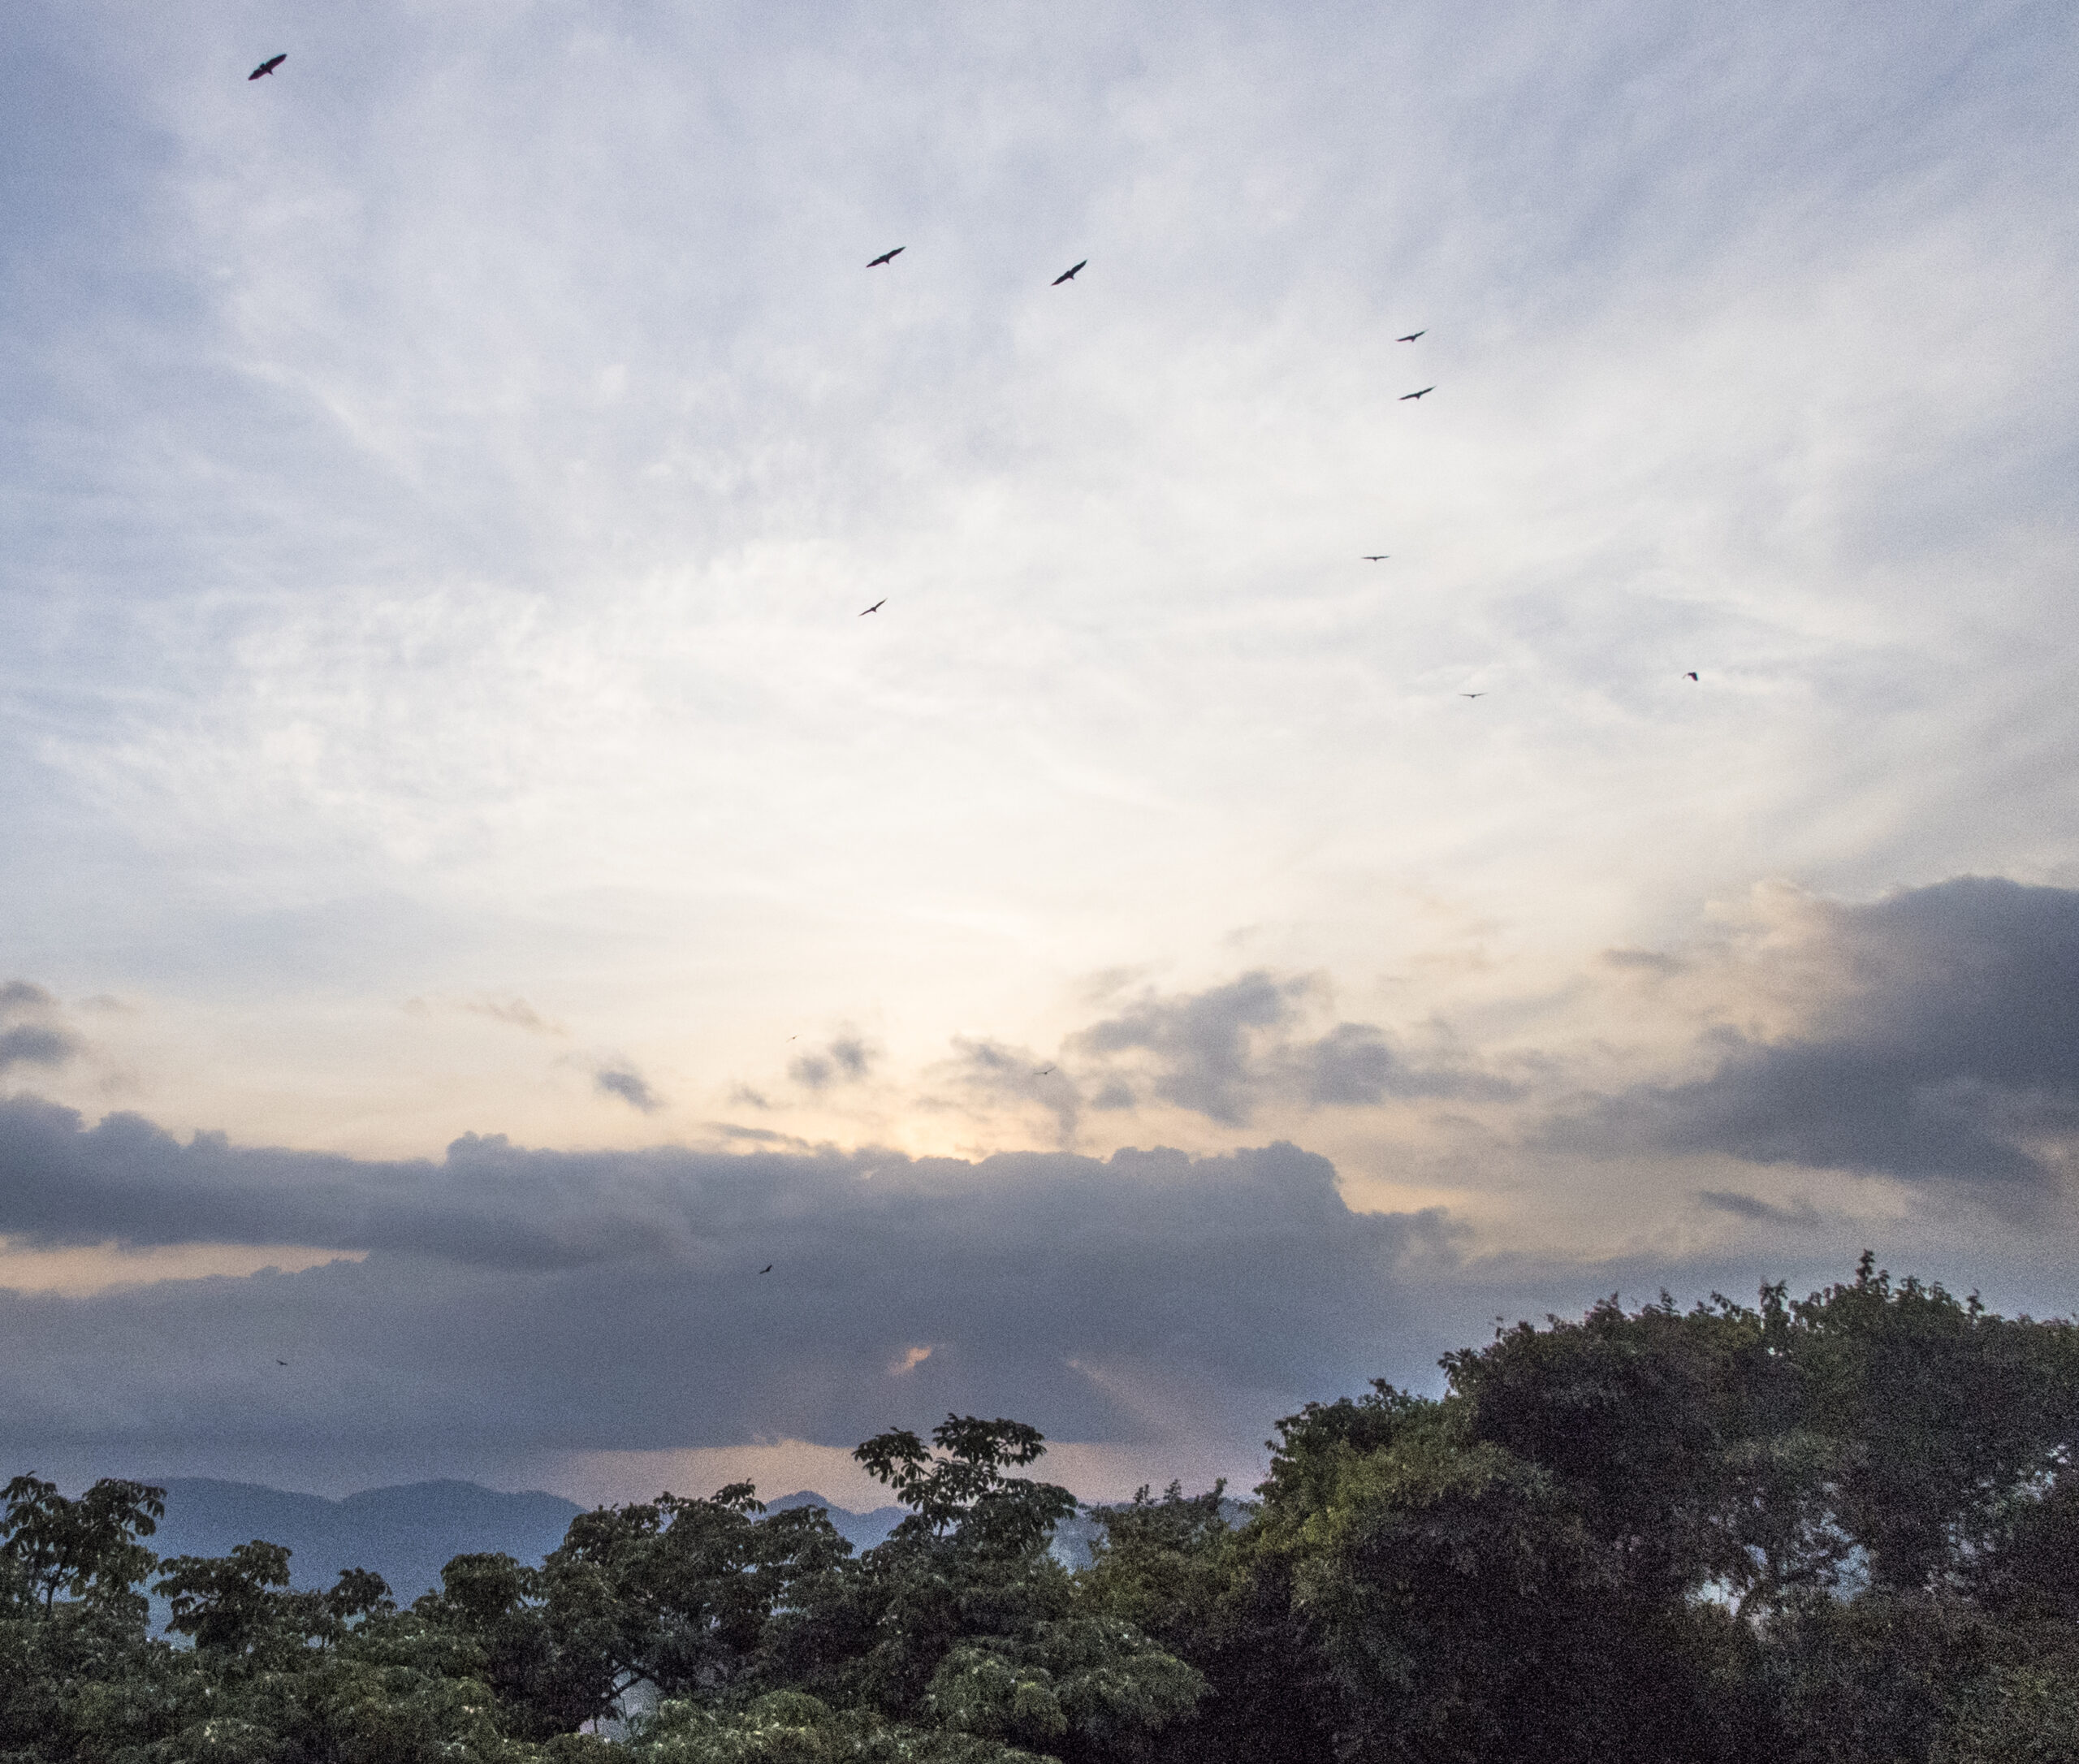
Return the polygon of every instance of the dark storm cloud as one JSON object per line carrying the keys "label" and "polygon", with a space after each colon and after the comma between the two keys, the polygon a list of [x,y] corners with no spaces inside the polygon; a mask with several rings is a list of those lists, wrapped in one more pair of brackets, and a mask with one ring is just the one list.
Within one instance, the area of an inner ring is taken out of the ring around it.
{"label": "dark storm cloud", "polygon": [[1642,1086],[1603,1100],[1554,1130],[1560,1142],[1588,1147],[1722,1153],[1762,1165],[1794,1164],[1917,1180],[1959,1178],[2021,1193],[2051,1180],[2051,1150],[2079,1133],[2079,892],[1966,877],[1866,905],[1828,907],[1819,919],[1828,990],[1812,1001],[1803,1033],[1767,1044],[1725,1032],[1718,1069],[1701,1081],[1676,1086]]}
{"label": "dark storm cloud", "polygon": [[646,1239],[654,1223],[632,1208],[599,1207],[568,1182],[564,1169],[529,1161],[543,1155],[513,1152],[501,1141],[467,1136],[450,1147],[445,1162],[361,1162],[332,1155],[233,1147],[222,1134],[199,1134],[185,1146],[139,1115],[113,1113],[89,1130],[76,1111],[30,1097],[0,1100],[0,1234],[35,1247],[117,1242],[128,1246],[161,1246],[202,1242],[404,1250],[496,1266],[571,1265],[624,1254]]}
{"label": "dark storm cloud", "polygon": [[[47,1242],[111,1238],[294,1242],[371,1248],[366,1260],[285,1274],[171,1282],[78,1299],[0,1293],[0,1441],[171,1446],[203,1439],[450,1441],[530,1447],[656,1448],[787,1435],[847,1444],[897,1418],[927,1420],[950,1408],[1027,1415],[1057,1438],[1131,1438],[1148,1425],[1135,1392],[1187,1386],[1263,1391],[1264,1409],[1364,1377],[1404,1325],[1396,1269],[1409,1252],[1446,1246],[1440,1217],[1351,1213],[1325,1161],[1285,1144],[1218,1157],[1126,1151],[1103,1161],[1052,1152],[1002,1156],[977,1164],[889,1154],[565,1153],[525,1151],[492,1138],[458,1141],[442,1163],[370,1164],[201,1141],[186,1147],[132,1117],[89,1128],[63,1109],[17,1103],[0,1109],[0,1230]],[[914,1370],[892,1372],[918,1346],[932,1351]]]}
{"label": "dark storm cloud", "polygon": [[617,1097],[642,1113],[655,1113],[663,1103],[646,1079],[624,1062],[601,1069],[594,1075],[595,1087],[602,1092]]}
{"label": "dark storm cloud", "polygon": [[1456,1068],[1412,1064],[1395,1051],[1384,1031],[1372,1025],[1344,1022],[1314,1037],[1305,1028],[1323,991],[1318,979],[1256,971],[1201,992],[1165,995],[1148,992],[1115,1015],[1072,1035],[1067,1045],[1085,1061],[1100,1068],[1099,1109],[1131,1106],[1141,1093],[1130,1078],[1140,1075],[1146,1095],[1230,1126],[1246,1125],[1259,1107],[1272,1102],[1323,1105],[1372,1105],[1390,1098],[1501,1092],[1499,1083]]}

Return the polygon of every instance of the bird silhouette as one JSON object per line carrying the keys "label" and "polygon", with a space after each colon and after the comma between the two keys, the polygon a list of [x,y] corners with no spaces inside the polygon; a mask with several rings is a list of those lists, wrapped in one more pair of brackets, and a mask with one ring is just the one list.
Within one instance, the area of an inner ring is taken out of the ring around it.
{"label": "bird silhouette", "polygon": [[1052,285],[1057,286],[1074,279],[1083,268],[1086,266],[1088,260],[1082,260],[1056,279]]}
{"label": "bird silhouette", "polygon": [[1363,560],[1372,561],[1377,561],[1388,560],[1391,554],[1367,554],[1364,556]]}
{"label": "bird silhouette", "polygon": [[1461,693],[1458,695],[1472,699],[1482,696],[1488,695],[1485,691]]}
{"label": "bird silhouette", "polygon": [[876,601],[874,604],[863,610],[858,616],[862,616],[875,612],[885,605],[885,596],[883,599]]}
{"label": "bird silhouette", "polygon": [[1050,1066],[1045,1068],[1036,1070],[1033,1075],[1039,1077],[1051,1074],[1055,1070],[1055,1066]]}
{"label": "bird silhouette", "polygon": [[249,82],[273,73],[286,59],[286,53],[276,54],[264,61],[249,75]]}
{"label": "bird silhouette", "polygon": [[774,1265],[767,1265],[759,1271],[761,1275],[767,1274],[772,1271]]}
{"label": "bird silhouette", "polygon": [[276,1361],[277,1366],[286,1367],[290,1364],[285,1360],[278,1359]]}
{"label": "bird silhouette", "polygon": [[871,267],[880,266],[891,262],[893,258],[903,252],[907,247],[897,247],[870,261],[867,266]]}
{"label": "bird silhouette", "polygon": [[1433,385],[1402,396],[1399,401],[1406,401],[1420,399],[1435,389]]}
{"label": "bird silhouette", "polygon": [[1700,683],[1699,676],[1696,671],[1689,671],[1684,676],[1693,681]]}
{"label": "bird silhouette", "polygon": [[1403,342],[1408,342],[1416,340],[1426,333],[1424,330],[1400,337],[1395,340]]}

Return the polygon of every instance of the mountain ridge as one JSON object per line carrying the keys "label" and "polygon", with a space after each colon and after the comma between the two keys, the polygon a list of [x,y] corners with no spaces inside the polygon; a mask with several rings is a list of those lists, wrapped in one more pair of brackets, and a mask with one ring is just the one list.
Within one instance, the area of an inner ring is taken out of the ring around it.
{"label": "mountain ridge", "polygon": [[[506,1492],[452,1477],[381,1486],[335,1498],[221,1478],[175,1476],[157,1483],[166,1490],[166,1511],[149,1544],[158,1555],[222,1556],[239,1545],[259,1538],[290,1549],[291,1585],[300,1589],[326,1589],[346,1567],[361,1567],[380,1574],[401,1605],[439,1585],[441,1568],[456,1554],[501,1552],[533,1566],[560,1544],[571,1520],[588,1509],[566,1498],[538,1490]],[[880,1543],[905,1515],[899,1506],[856,1513],[804,1489],[766,1502],[769,1512],[823,1507],[835,1528],[860,1551]]]}

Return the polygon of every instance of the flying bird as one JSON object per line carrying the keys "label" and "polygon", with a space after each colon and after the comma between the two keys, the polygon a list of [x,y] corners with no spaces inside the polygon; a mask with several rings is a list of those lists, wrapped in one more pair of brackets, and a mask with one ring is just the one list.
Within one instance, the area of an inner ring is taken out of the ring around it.
{"label": "flying bird", "polygon": [[1424,330],[1400,337],[1395,340],[1403,342],[1409,342],[1416,340],[1426,333]]}
{"label": "flying bird", "polygon": [[1482,696],[1487,695],[1486,691],[1460,693],[1459,695],[1472,699]]}
{"label": "flying bird", "polygon": [[278,1366],[287,1367],[289,1363],[285,1360],[278,1359],[276,1362]]}
{"label": "flying bird", "polygon": [[264,61],[248,76],[249,82],[273,73],[287,59],[285,52],[276,54]]}
{"label": "flying bird", "polygon": [[1082,260],[1056,279],[1051,285],[1057,286],[1073,279],[1087,264],[1088,260]]}
{"label": "flying bird", "polygon": [[760,1275],[767,1274],[772,1271],[774,1265],[767,1265],[759,1271]]}
{"label": "flying bird", "polygon": [[1696,671],[1688,671],[1684,677],[1688,678],[1692,681],[1700,683],[1699,676]]}
{"label": "flying bird", "polygon": [[889,263],[897,256],[901,253],[907,247],[897,247],[870,261],[867,267],[880,266]]}
{"label": "flying bird", "polygon": [[1055,1070],[1055,1066],[1050,1066],[1035,1071],[1033,1075],[1036,1077],[1049,1075]]}
{"label": "flying bird", "polygon": [[1364,556],[1363,560],[1372,561],[1377,561],[1388,560],[1391,554],[1367,554]]}
{"label": "flying bird", "polygon": [[877,612],[885,604],[885,596],[884,599],[877,601],[872,605],[862,611],[858,616],[864,616]]}
{"label": "flying bird", "polygon": [[1399,401],[1406,401],[1420,399],[1435,389],[1433,385],[1402,396]]}

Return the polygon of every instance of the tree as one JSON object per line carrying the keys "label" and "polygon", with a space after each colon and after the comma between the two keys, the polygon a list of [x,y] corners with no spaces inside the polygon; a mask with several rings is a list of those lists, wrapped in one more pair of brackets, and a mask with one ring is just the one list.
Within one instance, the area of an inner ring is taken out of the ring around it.
{"label": "tree", "polygon": [[2004,1319],[1987,1312],[1974,1296],[1960,1302],[1940,1286],[1908,1278],[1895,1286],[1865,1252],[1853,1283],[1832,1286],[1791,1308],[1784,1344],[1803,1381],[1805,1425],[1838,1442],[1829,1492],[1833,1519],[1861,1550],[1871,1583],[1897,1592],[1930,1587],[1962,1571],[1974,1556],[1995,1546],[2016,1502],[2039,1493],[2079,1456],[2079,1330],[2070,1323]]}
{"label": "tree", "polygon": [[941,1535],[957,1527],[977,1546],[1017,1554],[1044,1545],[1056,1524],[1078,1510],[1076,1497],[1063,1488],[1004,1475],[1005,1468],[1029,1466],[1044,1453],[1044,1436],[1029,1424],[950,1415],[933,1430],[931,1451],[910,1429],[892,1429],[862,1443],[852,1455],[912,1511],[897,1528],[906,1535]]}
{"label": "tree", "polygon": [[152,1535],[164,1512],[164,1489],[114,1478],[100,1480],[76,1500],[61,1496],[54,1484],[24,1474],[13,1478],[0,1493],[6,1508],[0,1521],[0,1558],[8,1562],[25,1594],[50,1611],[60,1593],[72,1598],[124,1598],[150,1572],[157,1558],[140,1541]]}
{"label": "tree", "polygon": [[820,1509],[799,1509],[767,1517],[749,1483],[726,1486],[708,1500],[683,1499],[665,1493],[653,1502],[598,1510],[573,1520],[563,1543],[545,1561],[540,1583],[553,1647],[594,1686],[601,1712],[635,1684],[647,1683],[664,1697],[723,1698],[755,1679],[765,1660],[767,1627],[776,1611],[790,1606],[802,1580],[827,1573],[851,1555],[851,1548]]}
{"label": "tree", "polygon": [[1078,1507],[1066,1489],[1006,1474],[1044,1455],[1044,1436],[1025,1423],[951,1415],[932,1431],[931,1446],[910,1430],[891,1430],[863,1443],[854,1455],[911,1510],[888,1539],[829,1585],[849,1623],[826,1623],[823,1635],[851,1641],[851,1657],[825,1662],[817,1678],[845,1698],[901,1719],[1074,1759],[1143,1756],[1155,1736],[1189,1719],[1206,1688],[1202,1674],[1090,1598],[1048,1551],[1054,1526]]}
{"label": "tree", "polygon": [[1646,1598],[1628,1582],[1629,1556],[1599,1536],[1573,1493],[1541,1467],[1474,1433],[1472,1404],[1462,1394],[1430,1403],[1382,1386],[1347,1408],[1313,1407],[1283,1423],[1249,1567],[1264,1585],[1286,1591],[1303,1649],[1316,1658],[1311,1713],[1340,1753],[1375,1759],[1452,1758],[1564,1761],[1730,1756],[1746,1736],[1744,1715],[1716,1675],[1733,1624],[1721,1610]]}

